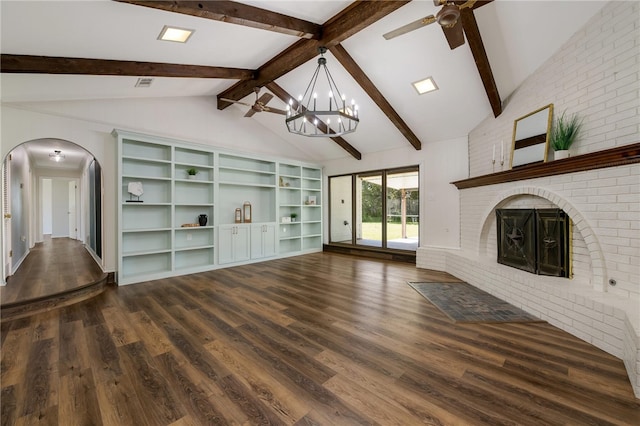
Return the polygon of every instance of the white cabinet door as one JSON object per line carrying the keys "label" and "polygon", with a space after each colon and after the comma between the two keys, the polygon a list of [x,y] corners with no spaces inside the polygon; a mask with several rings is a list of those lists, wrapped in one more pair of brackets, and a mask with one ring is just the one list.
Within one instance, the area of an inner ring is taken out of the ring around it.
{"label": "white cabinet door", "polygon": [[218,249],[219,257],[218,261],[220,265],[221,264],[229,263],[233,262],[234,253],[233,250],[233,241],[235,234],[235,226],[220,226],[218,230]]}
{"label": "white cabinet door", "polygon": [[248,260],[250,259],[250,239],[249,228],[244,225],[229,225],[227,226],[220,226],[218,232],[218,240],[219,264],[229,263]]}
{"label": "white cabinet door", "polygon": [[262,254],[262,237],[263,229],[264,225],[255,224],[251,226],[251,258],[255,259],[263,257]]}
{"label": "white cabinet door", "polygon": [[254,224],[251,228],[251,258],[256,259],[273,256],[276,254],[276,231],[275,224]]}
{"label": "white cabinet door", "polygon": [[250,234],[248,226],[236,226],[236,232],[235,237],[233,240],[234,244],[233,247],[234,257],[234,261],[244,261],[250,259]]}
{"label": "white cabinet door", "polygon": [[276,224],[264,224],[265,230],[263,233],[263,253],[264,257],[268,257],[276,255]]}

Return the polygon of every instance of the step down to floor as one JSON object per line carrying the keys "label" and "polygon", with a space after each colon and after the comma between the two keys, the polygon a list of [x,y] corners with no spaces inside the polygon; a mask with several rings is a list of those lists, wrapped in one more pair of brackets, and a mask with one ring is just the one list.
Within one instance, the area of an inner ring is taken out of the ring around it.
{"label": "step down to floor", "polygon": [[5,322],[30,316],[78,303],[97,296],[104,292],[113,281],[107,273],[103,273],[101,277],[94,281],[85,285],[61,292],[32,299],[3,304],[0,308],[0,322]]}

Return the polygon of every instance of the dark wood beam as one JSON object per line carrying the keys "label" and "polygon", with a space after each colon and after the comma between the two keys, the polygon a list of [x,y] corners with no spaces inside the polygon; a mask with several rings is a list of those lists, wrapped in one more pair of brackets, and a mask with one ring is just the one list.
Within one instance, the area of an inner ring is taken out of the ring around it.
{"label": "dark wood beam", "polygon": [[299,37],[319,39],[321,35],[321,25],[301,19],[237,2],[220,0],[214,1],[174,1],[114,0],[119,2],[131,4],[213,20],[236,24],[280,33]]}
{"label": "dark wood beam", "polygon": [[250,79],[254,77],[254,70],[208,66],[161,63],[78,58],[20,55],[2,54],[0,58],[0,72],[5,73],[65,74],[136,76],[167,77],[200,78],[239,79]]}
{"label": "dark wood beam", "polygon": [[[293,109],[298,109],[298,102],[285,90],[275,82],[270,82],[264,86],[285,103],[288,103],[291,99],[293,103]],[[345,140],[339,136],[331,137],[331,139],[351,155],[358,160],[362,159],[362,154]],[[322,120],[318,120],[318,129],[324,133],[327,133],[328,128]]]}
{"label": "dark wood beam", "polygon": [[340,12],[323,24],[322,39],[322,44],[328,48],[336,44],[340,43],[410,2],[410,0],[398,1],[356,1],[348,6]]}
{"label": "dark wood beam", "polygon": [[398,129],[401,133],[413,146],[417,150],[421,150],[421,142],[400,116],[355,61],[348,53],[340,43],[330,48],[331,52],[342,65],[350,74],[389,119]]}
{"label": "dark wood beam", "polygon": [[239,81],[229,88],[217,95],[218,100],[217,105],[218,109],[222,110],[232,104],[221,99],[226,99],[239,100],[252,93],[255,87],[262,87],[271,82],[284,75],[318,55],[317,49],[319,45],[317,40],[300,39],[278,55],[260,67],[256,72],[256,78],[249,80],[243,80]]}
{"label": "dark wood beam", "polygon": [[225,109],[230,103],[221,101],[220,98],[239,100],[252,93],[254,87],[266,85],[317,56],[319,46],[331,47],[343,41],[354,34],[408,3],[408,1],[356,1],[328,21],[323,25],[322,38],[318,40],[300,40],[257,69],[257,77],[251,81],[241,81],[218,95],[218,109]]}
{"label": "dark wood beam", "polygon": [[461,12],[461,17],[466,37],[487,95],[495,117],[498,117],[502,112],[502,104],[489,62],[476,21],[474,14],[471,9],[463,9]]}

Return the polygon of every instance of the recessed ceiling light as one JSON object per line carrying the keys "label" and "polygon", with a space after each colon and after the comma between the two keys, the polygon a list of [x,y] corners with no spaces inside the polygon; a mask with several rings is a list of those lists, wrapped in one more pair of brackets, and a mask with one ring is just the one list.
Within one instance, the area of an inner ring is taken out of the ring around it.
{"label": "recessed ceiling light", "polygon": [[175,27],[172,27],[165,25],[162,30],[158,38],[160,40],[177,42],[182,43],[186,43],[195,30]]}
{"label": "recessed ceiling light", "polygon": [[432,77],[428,77],[428,78],[412,83],[412,84],[416,90],[420,95],[433,91],[438,90],[438,88],[434,81]]}

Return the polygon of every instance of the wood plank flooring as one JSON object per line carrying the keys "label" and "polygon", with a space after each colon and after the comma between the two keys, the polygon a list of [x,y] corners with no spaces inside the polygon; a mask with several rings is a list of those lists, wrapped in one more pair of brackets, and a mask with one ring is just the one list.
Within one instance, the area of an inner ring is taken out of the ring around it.
{"label": "wood plank flooring", "polygon": [[0,306],[28,301],[66,292],[101,279],[104,273],[84,247],[81,241],[68,238],[51,238],[47,236],[43,242],[35,245],[20,266],[14,275],[9,278],[6,286],[0,286]]}
{"label": "wood plank flooring", "polygon": [[56,425],[206,425],[210,424],[339,425],[371,424],[388,425],[631,425],[640,423],[640,402],[634,398],[622,361],[546,323],[512,324],[454,324],[409,286],[405,281],[458,280],[445,274],[416,269],[414,265],[327,253],[319,253],[111,289],[94,299],[46,313],[2,324],[1,415],[3,425],[43,424]]}

